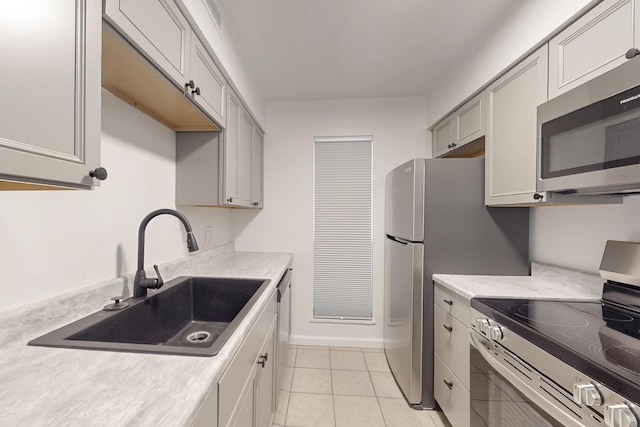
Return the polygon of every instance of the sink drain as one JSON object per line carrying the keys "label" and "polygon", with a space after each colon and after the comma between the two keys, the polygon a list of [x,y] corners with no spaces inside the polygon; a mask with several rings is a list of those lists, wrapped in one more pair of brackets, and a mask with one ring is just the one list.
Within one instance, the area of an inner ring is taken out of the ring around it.
{"label": "sink drain", "polygon": [[186,338],[186,340],[192,343],[199,343],[209,341],[213,335],[209,332],[205,331],[195,331],[197,332],[190,333]]}

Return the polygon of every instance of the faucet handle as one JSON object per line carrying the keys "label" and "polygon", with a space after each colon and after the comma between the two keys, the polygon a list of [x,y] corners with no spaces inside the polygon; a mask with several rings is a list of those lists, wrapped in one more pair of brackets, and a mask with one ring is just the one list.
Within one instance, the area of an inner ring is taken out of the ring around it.
{"label": "faucet handle", "polygon": [[156,282],[156,289],[160,289],[164,284],[164,282],[162,278],[159,270],[158,265],[153,265],[154,270],[155,269],[157,277]]}

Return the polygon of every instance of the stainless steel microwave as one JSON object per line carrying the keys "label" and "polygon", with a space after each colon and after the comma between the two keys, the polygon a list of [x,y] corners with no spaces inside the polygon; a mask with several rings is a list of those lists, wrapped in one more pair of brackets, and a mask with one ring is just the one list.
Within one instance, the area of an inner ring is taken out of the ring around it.
{"label": "stainless steel microwave", "polygon": [[629,60],[620,66],[539,106],[538,111],[538,173],[537,190],[567,193],[598,194],[619,194],[640,192],[640,58]]}

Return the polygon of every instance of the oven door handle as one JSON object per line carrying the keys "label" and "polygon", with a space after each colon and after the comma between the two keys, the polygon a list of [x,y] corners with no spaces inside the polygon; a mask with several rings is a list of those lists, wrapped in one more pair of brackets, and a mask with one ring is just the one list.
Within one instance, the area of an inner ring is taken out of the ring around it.
{"label": "oven door handle", "polygon": [[562,424],[567,427],[583,427],[585,426],[561,409],[553,402],[547,399],[530,386],[495,359],[490,349],[493,344],[487,338],[482,336],[474,330],[470,330],[470,334],[472,343],[488,364],[519,391],[529,398],[543,410]]}

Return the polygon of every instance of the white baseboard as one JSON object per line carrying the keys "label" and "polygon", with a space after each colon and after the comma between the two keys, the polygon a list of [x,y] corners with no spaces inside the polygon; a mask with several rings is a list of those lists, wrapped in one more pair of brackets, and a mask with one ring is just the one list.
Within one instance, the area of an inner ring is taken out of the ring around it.
{"label": "white baseboard", "polygon": [[290,338],[290,344],[295,345],[326,346],[352,347],[371,348],[383,348],[383,343],[382,339],[371,339],[348,337],[343,338],[339,337],[322,337],[312,336],[294,335],[292,334]]}

